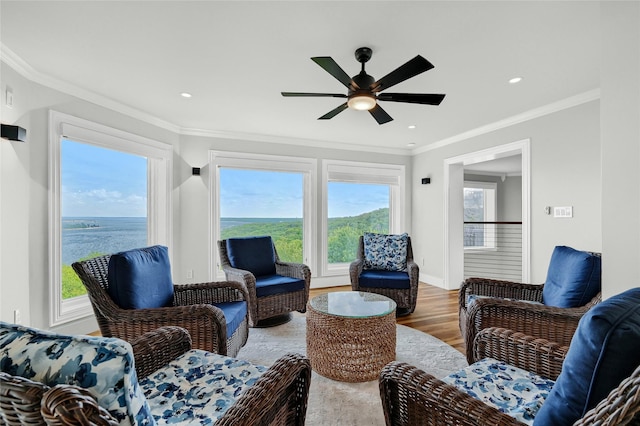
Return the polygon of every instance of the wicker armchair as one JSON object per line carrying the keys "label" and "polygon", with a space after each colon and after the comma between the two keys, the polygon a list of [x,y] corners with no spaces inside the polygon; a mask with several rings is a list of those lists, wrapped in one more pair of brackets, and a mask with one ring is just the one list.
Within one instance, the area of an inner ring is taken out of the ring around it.
{"label": "wicker armchair", "polygon": [[[307,265],[281,261],[271,237],[246,237],[218,241],[219,255],[222,269],[227,280],[240,282],[248,293],[249,326],[268,326],[280,324],[287,321],[291,311],[305,312],[308,299],[311,279],[311,271]],[[229,245],[236,247],[232,256],[235,261],[230,260]],[[248,246],[252,250],[241,253],[241,248]],[[248,265],[245,267],[237,267],[241,265]],[[266,270],[270,272],[261,273]]]}
{"label": "wicker armchair", "polygon": [[[475,398],[455,387],[413,366],[395,361],[384,367],[380,375],[379,384],[385,419],[387,426],[415,426],[462,425],[479,426],[490,425],[499,426],[524,424]],[[548,340],[538,339],[498,327],[481,330],[476,339],[475,354],[476,359],[493,358],[548,378],[556,379],[560,373],[568,348]],[[603,400],[585,414],[574,426],[585,425],[609,426],[640,423],[640,365],[628,378],[623,381]]]}
{"label": "wicker armchair", "polygon": [[[406,272],[384,271],[372,271],[379,275],[382,280],[378,279],[378,284],[374,286],[368,285],[362,285],[361,276],[363,274],[365,261],[364,248],[364,237],[360,236],[358,246],[356,260],[351,263],[349,270],[351,285],[353,291],[359,291],[377,293],[388,297],[392,299],[396,302],[398,316],[406,315],[414,312],[417,301],[417,296],[419,281],[419,268],[416,262],[414,262],[411,242],[411,238],[407,236],[407,243]],[[389,274],[408,282],[408,286],[403,286],[379,284],[384,279],[383,274]],[[402,278],[397,276],[403,274]]]}
{"label": "wicker armchair", "polygon": [[248,300],[247,292],[241,284],[227,281],[193,284],[175,285],[173,306],[149,309],[122,309],[114,302],[107,292],[109,285],[108,274],[110,254],[73,263],[73,268],[85,286],[102,335],[106,337],[116,337],[130,342],[146,332],[165,326],[178,326],[187,329],[192,339],[195,348],[230,356],[235,356],[248,339],[248,322],[246,318],[238,325],[232,335],[228,336],[225,316],[222,309],[213,304]]}
{"label": "wicker armchair", "polygon": [[[462,282],[459,293],[459,325],[466,347],[467,362],[473,363],[473,340],[480,330],[490,327],[500,327],[519,331],[531,336],[542,338],[568,346],[582,316],[595,305],[601,301],[601,295],[599,291],[582,305],[575,307],[558,307],[545,304],[543,296],[546,284],[528,284],[484,278],[470,278]],[[599,290],[600,284],[600,255],[596,253],[581,252],[590,254],[597,263],[593,271],[593,281]]]}
{"label": "wicker armchair", "polygon": [[[61,384],[50,387],[42,383],[0,371],[0,424],[13,425],[33,424],[62,425],[97,425],[114,426],[120,424],[109,412],[99,405],[96,399],[84,389],[75,385]],[[215,425],[304,425],[305,421],[311,370],[308,359],[298,354],[288,354],[281,357],[258,378],[253,385],[238,397],[222,416],[215,421]],[[131,342],[138,377],[152,373],[189,350],[191,346],[191,340],[186,330],[178,327],[165,327],[145,334]]]}
{"label": "wicker armchair", "polygon": [[506,329],[493,327],[482,330],[476,337],[473,348],[476,362],[458,372],[439,379],[404,363],[395,362],[387,365],[380,375],[380,389],[387,425],[518,425],[535,423],[541,425],[605,425],[640,424],[640,293],[640,286],[611,297],[596,306],[583,316],[569,346]]}

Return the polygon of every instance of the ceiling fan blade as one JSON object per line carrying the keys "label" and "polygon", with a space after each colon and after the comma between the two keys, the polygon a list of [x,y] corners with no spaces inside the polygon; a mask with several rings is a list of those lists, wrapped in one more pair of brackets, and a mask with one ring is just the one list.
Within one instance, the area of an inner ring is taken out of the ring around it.
{"label": "ceiling fan blade", "polygon": [[380,92],[421,73],[429,70],[434,67],[430,62],[418,54],[416,57],[410,60],[374,83],[370,87],[373,92]]}
{"label": "ceiling fan blade", "polygon": [[326,97],[345,98],[348,96],[344,94],[322,93],[315,93],[295,92],[281,92],[282,96],[287,97]]}
{"label": "ceiling fan blade", "polygon": [[435,105],[439,105],[445,97],[445,94],[421,94],[399,93],[381,93],[377,95],[377,100],[384,101],[400,102],[422,104]]}
{"label": "ceiling fan blade", "polygon": [[353,83],[351,78],[346,73],[331,57],[312,57],[311,59],[324,69],[348,88],[352,88],[358,89],[359,87]]}
{"label": "ceiling fan blade", "polygon": [[376,106],[370,110],[369,111],[370,113],[374,118],[380,125],[384,124],[393,120],[393,118],[383,109],[377,104],[376,105]]}
{"label": "ceiling fan blade", "polygon": [[348,106],[346,102],[345,103],[341,105],[324,115],[318,118],[320,120],[327,120],[332,118],[344,110],[348,108]]}

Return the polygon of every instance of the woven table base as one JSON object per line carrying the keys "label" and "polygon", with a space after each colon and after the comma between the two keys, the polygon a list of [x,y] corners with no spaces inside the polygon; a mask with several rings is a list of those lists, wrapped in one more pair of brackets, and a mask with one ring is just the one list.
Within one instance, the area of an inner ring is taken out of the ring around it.
{"label": "woven table base", "polygon": [[334,380],[348,382],[362,382],[376,380],[384,366],[395,359],[396,341],[396,332],[395,311],[383,316],[358,318],[340,317],[319,312],[308,306],[307,311],[307,355],[311,362],[312,369],[323,376]]}

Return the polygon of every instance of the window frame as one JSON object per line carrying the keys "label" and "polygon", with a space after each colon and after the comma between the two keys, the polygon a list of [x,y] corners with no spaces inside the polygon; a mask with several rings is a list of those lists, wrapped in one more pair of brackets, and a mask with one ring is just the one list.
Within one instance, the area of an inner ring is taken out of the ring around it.
{"label": "window frame", "polygon": [[[484,208],[485,216],[483,222],[496,222],[498,214],[497,210],[498,202],[498,186],[497,182],[472,181],[466,180],[463,183],[463,190],[468,188],[479,189],[483,189],[484,193]],[[463,246],[464,251],[492,251],[497,250],[496,242],[497,234],[497,228],[495,224],[491,225],[483,224],[484,232],[484,246],[467,246]],[[493,204],[489,200],[490,205],[487,204],[487,190],[493,191]],[[491,220],[486,220],[487,212],[492,213],[493,219]],[[486,244],[488,240],[490,244]]]}
{"label": "window frame", "polygon": [[405,228],[405,219],[402,213],[405,209],[406,199],[405,195],[406,191],[405,165],[361,162],[338,160],[322,160],[322,213],[321,260],[323,276],[333,276],[349,274],[349,262],[330,264],[328,260],[328,185],[329,181],[363,184],[372,184],[389,185],[389,233],[402,233]]}
{"label": "window frame", "polygon": [[208,167],[210,171],[209,176],[209,248],[210,258],[216,260],[209,263],[209,276],[213,280],[224,280],[225,276],[220,267],[220,257],[217,242],[220,238],[220,206],[219,199],[220,189],[219,185],[220,181],[219,171],[221,167],[272,172],[302,173],[303,178],[303,262],[311,269],[312,273],[316,270],[316,260],[313,255],[314,249],[313,245],[317,234],[316,200],[317,186],[317,160],[310,158],[263,154],[258,154],[210,150]]}
{"label": "window frame", "polygon": [[64,139],[141,156],[147,157],[147,210],[148,244],[162,244],[168,246],[171,254],[172,240],[171,191],[172,185],[173,150],[171,145],[56,111],[49,110],[49,257],[50,261],[49,270],[49,326],[56,326],[92,315],[93,311],[87,294],[67,300],[62,299],[61,264],[62,239],[61,184],[61,144]]}

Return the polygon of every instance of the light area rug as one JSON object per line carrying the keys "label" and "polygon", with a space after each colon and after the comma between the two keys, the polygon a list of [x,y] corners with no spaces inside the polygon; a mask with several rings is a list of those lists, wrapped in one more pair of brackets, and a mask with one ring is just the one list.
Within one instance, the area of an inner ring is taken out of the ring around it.
{"label": "light area rug", "polygon": [[[374,426],[385,424],[377,381],[358,383],[345,383],[331,380],[313,372],[312,376],[306,420],[306,425],[313,426],[317,425]],[[443,377],[468,365],[464,356],[459,352],[443,342],[427,334],[405,326],[397,325],[396,360],[411,364],[439,378]],[[302,314],[295,312],[291,321],[275,327],[250,329],[247,343],[238,353],[237,358],[261,365],[269,366],[282,355],[289,352],[306,354],[306,317]]]}

